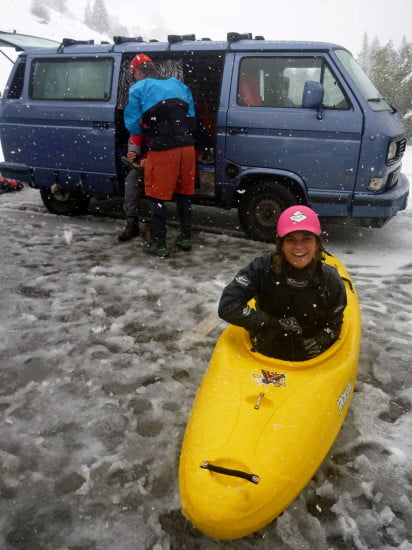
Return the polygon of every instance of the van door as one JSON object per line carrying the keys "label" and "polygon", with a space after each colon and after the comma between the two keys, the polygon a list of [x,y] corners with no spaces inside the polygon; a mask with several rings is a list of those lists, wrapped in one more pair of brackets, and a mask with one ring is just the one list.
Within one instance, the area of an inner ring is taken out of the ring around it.
{"label": "van door", "polygon": [[11,85],[8,98],[4,106],[2,120],[2,134],[3,150],[11,152],[7,160],[28,165],[31,169],[36,187],[48,188],[57,183],[62,189],[73,189],[81,183],[82,190],[87,193],[112,193],[116,175],[115,134],[115,118],[117,95],[118,70],[115,55],[83,56],[61,54],[50,57],[28,55],[24,72],[25,78],[22,92],[14,101],[10,94],[14,93]]}
{"label": "van door", "polygon": [[[363,115],[351,91],[337,78],[325,54],[236,54],[227,120],[226,145],[226,160],[244,167],[264,169],[271,173],[277,173],[286,175],[295,174],[296,180],[304,182],[310,202],[320,215],[348,215],[356,178],[363,124]],[[308,81],[321,83],[324,88],[323,110],[319,113],[316,109],[302,107],[305,85]]]}

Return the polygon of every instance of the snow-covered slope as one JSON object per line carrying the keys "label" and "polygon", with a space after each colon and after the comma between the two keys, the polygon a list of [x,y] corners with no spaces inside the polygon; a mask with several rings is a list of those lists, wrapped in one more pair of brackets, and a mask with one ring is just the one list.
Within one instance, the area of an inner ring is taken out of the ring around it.
{"label": "snow-covered slope", "polygon": [[[48,14],[48,21],[31,13],[31,0],[14,0],[11,2],[3,3],[1,9],[0,30],[6,32],[16,32],[20,34],[24,34],[43,37],[55,40],[59,42],[66,37],[77,39],[88,40],[92,39],[96,42],[111,40],[111,37],[96,32],[83,23],[86,0],[71,0],[65,13],[61,13],[52,7],[47,8]],[[2,48],[2,51],[8,56],[0,55],[0,92],[2,92],[7,81],[8,76],[12,67],[12,63],[7,57],[14,60],[17,54],[12,48]]]}
{"label": "snow-covered slope", "polygon": [[11,2],[4,2],[1,9],[0,31],[15,31],[19,33],[39,36],[52,39],[59,41],[69,33],[71,38],[80,39],[94,39],[95,41],[108,40],[108,36],[97,33],[84,24],[84,16],[86,0],[70,0],[67,4],[67,8],[65,12],[61,13],[52,7],[48,7],[49,20],[47,21],[32,14],[31,9],[32,2],[29,0],[14,0]]}

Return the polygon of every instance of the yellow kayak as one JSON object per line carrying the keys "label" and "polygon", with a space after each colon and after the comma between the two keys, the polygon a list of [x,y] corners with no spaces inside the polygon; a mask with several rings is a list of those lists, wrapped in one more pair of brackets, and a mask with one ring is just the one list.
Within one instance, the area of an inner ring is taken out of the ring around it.
{"label": "yellow kayak", "polygon": [[325,261],[337,269],[344,280],[348,302],[339,339],[326,351],[314,359],[297,362],[278,360],[250,351],[251,345],[247,331],[231,325],[224,330],[215,347],[208,370],[199,388],[188,422],[182,446],[179,468],[179,484],[182,512],[194,526],[208,536],[223,539],[231,539],[243,537],[265,526],[278,516],[299,494],[313,476],[331,447],[345,418],[355,385],[360,346],[361,324],[358,298],[345,267],[335,256],[329,256]]}

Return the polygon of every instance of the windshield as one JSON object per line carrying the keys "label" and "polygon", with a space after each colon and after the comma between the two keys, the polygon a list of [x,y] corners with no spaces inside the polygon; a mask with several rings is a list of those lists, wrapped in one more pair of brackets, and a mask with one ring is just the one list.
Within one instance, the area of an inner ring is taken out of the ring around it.
{"label": "windshield", "polygon": [[57,47],[59,44],[59,42],[52,40],[44,38],[27,35],[20,34],[16,33],[9,33],[0,31],[0,47],[14,47],[19,50],[24,50],[25,48],[32,47],[34,48],[39,47]]}
{"label": "windshield", "polygon": [[377,111],[393,110],[386,100],[380,94],[363,70],[348,51],[340,49],[334,51],[343,65],[363,97],[365,99],[372,110]]}

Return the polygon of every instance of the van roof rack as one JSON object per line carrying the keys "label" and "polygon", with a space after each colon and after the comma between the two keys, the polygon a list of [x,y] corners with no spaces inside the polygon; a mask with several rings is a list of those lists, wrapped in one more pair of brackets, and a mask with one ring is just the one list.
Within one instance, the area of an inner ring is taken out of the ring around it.
{"label": "van roof rack", "polygon": [[[61,53],[65,47],[80,45],[93,45],[95,44],[94,40],[78,40],[70,38],[63,38],[61,43],[56,51]],[[115,35],[117,36],[113,36],[113,46],[129,43],[146,43],[142,36],[133,37],[121,36]],[[253,39],[252,33],[247,33],[227,32],[227,42],[232,43],[243,40],[253,40]],[[195,34],[176,35],[167,35],[167,40],[170,45],[185,41],[196,41],[196,37]],[[263,36],[259,35],[255,35],[254,40],[266,40]],[[211,41],[211,38],[202,36],[201,41]],[[158,39],[150,39],[148,43],[158,42]],[[110,44],[107,42],[100,42],[103,44]]]}
{"label": "van roof rack", "polygon": [[92,45],[94,44],[94,40],[86,40],[88,41],[81,40],[77,40],[69,38],[63,38],[62,41],[57,50],[58,53],[62,52],[65,47],[76,45]]}
{"label": "van roof rack", "polygon": [[[230,43],[236,42],[242,40],[253,40],[253,39],[252,33],[244,33],[231,32],[227,33],[227,41]],[[263,36],[259,35],[256,35],[254,39],[257,40],[265,40]]]}
{"label": "van roof rack", "polygon": [[140,43],[144,42],[142,36],[134,37],[114,36],[113,41],[115,45],[127,43],[132,42],[136,43]]}
{"label": "van roof rack", "polygon": [[243,33],[243,34],[235,32],[228,32],[227,35],[227,40],[229,43],[236,42],[242,40],[252,40],[252,33]]}
{"label": "van roof rack", "polygon": [[187,35],[168,35],[167,39],[169,43],[169,44],[173,44],[184,41],[193,41],[197,40],[195,34],[189,34]]}

